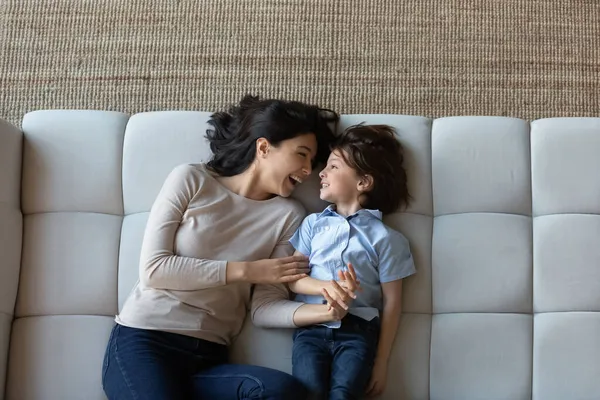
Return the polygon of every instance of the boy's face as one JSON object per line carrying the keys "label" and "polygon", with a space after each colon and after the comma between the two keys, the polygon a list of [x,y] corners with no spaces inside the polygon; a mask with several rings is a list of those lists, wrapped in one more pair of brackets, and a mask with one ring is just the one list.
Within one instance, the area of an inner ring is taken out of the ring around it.
{"label": "boy's face", "polygon": [[342,204],[347,205],[358,200],[361,193],[361,178],[357,175],[356,171],[345,162],[340,150],[334,150],[330,155],[326,166],[319,174],[321,181],[320,198],[325,201],[339,205]]}

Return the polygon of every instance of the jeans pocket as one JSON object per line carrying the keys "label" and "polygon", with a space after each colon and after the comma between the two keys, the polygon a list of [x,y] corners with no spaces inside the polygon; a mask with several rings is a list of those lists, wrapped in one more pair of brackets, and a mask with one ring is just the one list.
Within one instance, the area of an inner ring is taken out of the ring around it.
{"label": "jeans pocket", "polygon": [[292,338],[294,342],[305,330],[306,332],[306,328],[296,328],[294,331]]}
{"label": "jeans pocket", "polygon": [[380,318],[378,317],[376,317],[369,321],[366,321],[366,330],[373,333],[377,333],[378,334],[380,330]]}
{"label": "jeans pocket", "polygon": [[379,339],[380,332],[380,328],[379,321],[372,320],[367,322],[363,327],[363,331],[366,338],[372,346],[377,347]]}

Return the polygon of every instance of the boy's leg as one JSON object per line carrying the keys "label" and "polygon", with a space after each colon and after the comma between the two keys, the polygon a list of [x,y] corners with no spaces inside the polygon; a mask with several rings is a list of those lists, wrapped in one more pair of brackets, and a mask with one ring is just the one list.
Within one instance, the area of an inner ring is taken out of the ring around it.
{"label": "boy's leg", "polygon": [[322,326],[314,326],[306,328],[298,328],[294,334],[294,340],[292,360],[292,375],[296,378],[308,389],[310,398],[312,400],[326,399],[329,389],[330,370],[331,366],[330,345],[332,345],[330,329]]}
{"label": "boy's leg", "polygon": [[354,399],[362,399],[369,382],[376,354],[379,331],[378,321],[370,322],[351,316],[344,318],[342,327],[335,332],[335,346],[333,356],[331,379],[331,386],[329,394],[329,400]]}

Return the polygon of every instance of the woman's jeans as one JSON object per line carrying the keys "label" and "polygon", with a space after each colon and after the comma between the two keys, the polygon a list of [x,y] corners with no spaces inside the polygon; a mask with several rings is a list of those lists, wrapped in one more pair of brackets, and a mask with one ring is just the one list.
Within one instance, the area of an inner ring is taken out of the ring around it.
{"label": "woman's jeans", "polygon": [[249,365],[228,364],[228,351],[226,346],[211,342],[182,335],[158,331],[130,328],[117,324],[113,329],[105,354],[102,372],[102,380],[104,391],[109,399],[177,400],[182,399],[299,399],[306,399],[306,389],[293,377],[283,372],[267,368]]}

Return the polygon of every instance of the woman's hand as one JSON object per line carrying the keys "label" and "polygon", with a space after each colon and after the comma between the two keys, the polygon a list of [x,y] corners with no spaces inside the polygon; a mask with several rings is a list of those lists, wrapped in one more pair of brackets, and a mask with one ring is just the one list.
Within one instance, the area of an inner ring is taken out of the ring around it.
{"label": "woman's hand", "polygon": [[[309,270],[308,257],[301,255],[287,257],[274,259],[267,259],[244,263],[235,263],[233,262],[228,264],[228,282],[241,281],[257,284],[263,284],[286,283],[295,281],[306,277]],[[231,267],[231,275],[229,270]]]}

